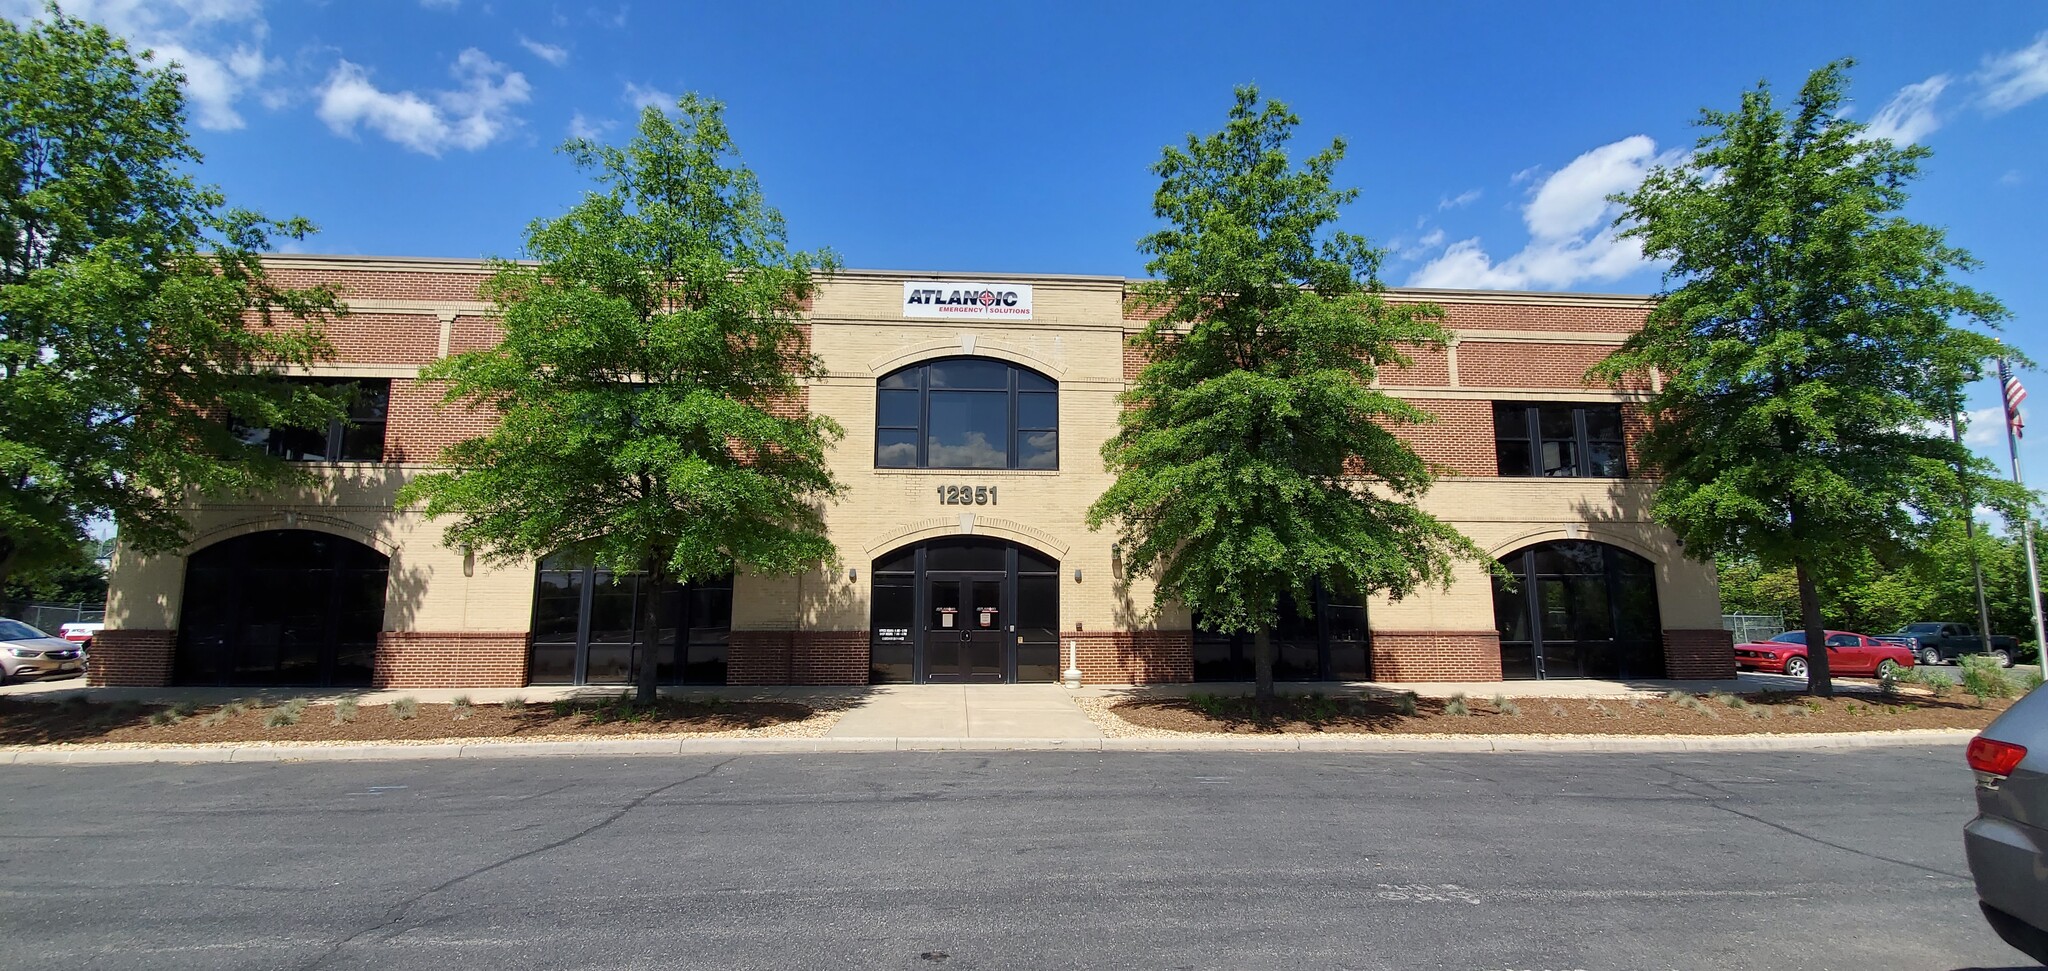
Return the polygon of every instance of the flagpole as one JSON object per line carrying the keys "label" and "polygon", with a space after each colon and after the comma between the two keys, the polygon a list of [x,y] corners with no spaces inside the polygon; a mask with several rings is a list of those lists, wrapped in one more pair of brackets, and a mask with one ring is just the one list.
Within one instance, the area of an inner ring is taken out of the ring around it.
{"label": "flagpole", "polygon": [[[2048,659],[2048,631],[2044,631],[2040,592],[2040,579],[2032,529],[2033,505],[2030,500],[2025,506],[2022,522],[2024,543],[2028,570],[2028,592],[2033,621],[2037,649]],[[1999,358],[2000,391],[2005,403],[2009,447],[2014,483],[2024,487],[2018,443],[2019,429],[2017,405],[2013,391],[2014,386],[2005,358]]]}

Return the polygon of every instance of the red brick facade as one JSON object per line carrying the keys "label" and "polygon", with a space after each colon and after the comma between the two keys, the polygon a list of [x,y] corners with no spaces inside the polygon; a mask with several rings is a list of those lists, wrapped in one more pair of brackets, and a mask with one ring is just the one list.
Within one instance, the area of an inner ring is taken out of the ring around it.
{"label": "red brick facade", "polygon": [[91,647],[88,680],[90,686],[152,687],[170,684],[177,632],[170,630],[133,629],[110,630],[102,631],[94,636]]}
{"label": "red brick facade", "polygon": [[384,689],[474,687],[517,687],[525,684],[528,659],[528,635],[522,632],[408,632],[386,631],[379,634],[373,669],[373,687]]}
{"label": "red brick facade", "polygon": [[1494,631],[1377,631],[1372,632],[1372,658],[1374,679],[1381,682],[1498,681],[1502,677],[1498,634]]}
{"label": "red brick facade", "polygon": [[1060,667],[1064,671],[1069,661],[1069,640],[1078,648],[1084,684],[1103,684],[1180,683],[1192,681],[1192,632],[1142,630],[1073,632],[1062,633]]}
{"label": "red brick facade", "polygon": [[1676,679],[1731,679],[1736,676],[1732,633],[1721,629],[1664,630],[1667,676]]}
{"label": "red brick facade", "polygon": [[869,683],[870,634],[866,631],[733,631],[730,636],[727,681],[734,685],[863,685]]}

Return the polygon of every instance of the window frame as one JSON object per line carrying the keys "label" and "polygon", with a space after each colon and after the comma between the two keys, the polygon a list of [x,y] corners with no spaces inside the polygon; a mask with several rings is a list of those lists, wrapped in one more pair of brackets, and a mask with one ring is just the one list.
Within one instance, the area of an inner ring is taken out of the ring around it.
{"label": "window frame", "polygon": [[[1496,476],[1503,478],[1572,478],[1625,479],[1630,477],[1627,436],[1619,402],[1495,401],[1493,405],[1494,438],[1496,446]],[[1573,428],[1570,439],[1543,435],[1542,414],[1545,408],[1554,409],[1570,408]],[[1574,457],[1568,471],[1550,473],[1544,469],[1544,446],[1548,443],[1570,444]],[[1595,437],[1590,433],[1589,413],[1595,409],[1613,409],[1614,425],[1621,437]],[[1594,445],[1612,446],[1620,470],[1614,474],[1596,474],[1592,456]],[[1527,448],[1528,472],[1509,472],[1503,458],[1503,446],[1511,443]],[[1501,411],[1505,408],[1521,411],[1521,435],[1504,434]]]}
{"label": "window frame", "polygon": [[[1059,381],[1042,372],[1004,359],[981,356],[959,355],[923,360],[891,371],[876,378],[873,468],[957,472],[1058,471],[1060,467],[1059,426]],[[936,465],[931,462],[934,390],[948,393],[1004,395],[1003,464],[999,466]],[[930,368],[960,361],[999,365],[1005,369],[1003,389],[948,388],[934,389],[931,385]],[[886,422],[882,413],[885,394],[916,394],[916,425]],[[885,435],[901,436],[904,432],[914,435],[915,458],[911,464],[885,464],[881,458]],[[1049,433],[1054,436],[1050,465],[1024,465],[1025,436]],[[1052,400],[1051,427],[1024,424],[1025,398],[1039,394]],[[887,383],[913,371],[917,374],[913,387],[886,387]],[[1029,375],[1050,385],[1048,389],[1024,388],[1021,375]]]}
{"label": "window frame", "polygon": [[[230,417],[230,425],[235,434],[249,444],[285,461],[338,463],[343,462],[383,463],[387,459],[391,379],[364,376],[348,377],[318,377],[292,376],[282,379],[292,384],[321,386],[331,388],[354,386],[359,393],[350,400],[347,415],[329,419],[324,434],[324,449],[318,457],[292,457],[273,450],[273,443],[280,441],[276,433],[297,431],[313,435],[322,434],[319,429],[294,426],[252,426]],[[375,457],[345,454],[349,441],[349,432],[372,427],[377,428]],[[367,421],[354,413],[362,399],[361,391],[371,387],[382,395],[382,418]],[[261,431],[266,437],[261,443],[249,441],[250,434]]]}

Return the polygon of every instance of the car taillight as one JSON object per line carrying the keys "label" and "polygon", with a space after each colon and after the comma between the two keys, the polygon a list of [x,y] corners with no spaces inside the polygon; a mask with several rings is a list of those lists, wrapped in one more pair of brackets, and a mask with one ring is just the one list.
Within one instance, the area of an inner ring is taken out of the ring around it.
{"label": "car taillight", "polygon": [[1968,763],[1973,770],[2002,778],[2010,775],[2012,771],[2026,756],[2027,749],[2023,746],[1980,736],[1972,739],[1965,750]]}

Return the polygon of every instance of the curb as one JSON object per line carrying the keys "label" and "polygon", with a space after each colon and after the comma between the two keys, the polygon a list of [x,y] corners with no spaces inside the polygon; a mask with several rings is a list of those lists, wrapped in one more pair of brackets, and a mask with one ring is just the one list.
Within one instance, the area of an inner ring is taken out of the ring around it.
{"label": "curb", "polygon": [[1968,729],[1883,732],[1721,736],[1372,736],[1318,735],[1080,738],[879,737],[652,739],[600,739],[585,741],[309,745],[167,746],[113,749],[57,747],[0,751],[0,765],[62,764],[249,763],[606,756],[744,755],[970,751],[1192,752],[1277,752],[1390,754],[1486,754],[1810,751],[1965,743],[1977,733]]}

